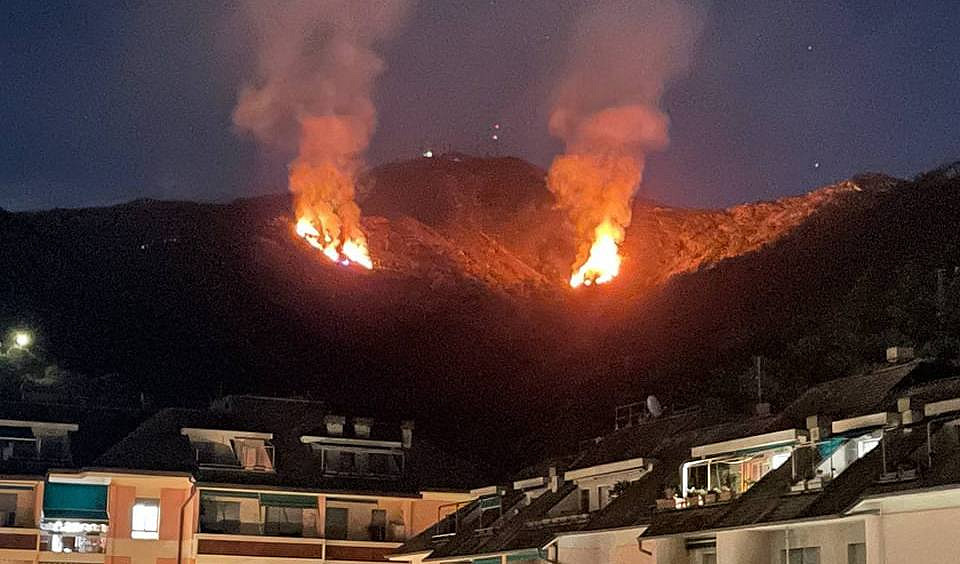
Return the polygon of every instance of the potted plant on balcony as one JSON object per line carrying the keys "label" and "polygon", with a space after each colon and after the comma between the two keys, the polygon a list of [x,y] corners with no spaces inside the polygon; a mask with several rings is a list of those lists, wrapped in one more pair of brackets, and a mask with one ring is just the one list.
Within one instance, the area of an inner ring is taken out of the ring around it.
{"label": "potted plant on balcony", "polygon": [[658,510],[659,509],[676,509],[678,505],[678,498],[676,494],[676,486],[666,486],[663,490],[663,498],[656,500]]}
{"label": "potted plant on balcony", "polygon": [[709,504],[716,503],[718,497],[718,493],[719,493],[717,489],[711,489],[703,495],[704,504]]}
{"label": "potted plant on balcony", "polygon": [[720,489],[718,493],[717,500],[723,502],[728,501],[735,497],[736,478],[733,474],[727,473],[726,475],[722,476]]}
{"label": "potted plant on balcony", "polygon": [[610,489],[609,496],[611,500],[615,499],[620,496],[624,494],[630,485],[630,481],[622,480],[616,482],[612,488]]}
{"label": "potted plant on balcony", "polygon": [[689,507],[695,507],[701,505],[703,500],[703,494],[706,493],[705,490],[690,489],[687,493],[685,498],[686,506]]}

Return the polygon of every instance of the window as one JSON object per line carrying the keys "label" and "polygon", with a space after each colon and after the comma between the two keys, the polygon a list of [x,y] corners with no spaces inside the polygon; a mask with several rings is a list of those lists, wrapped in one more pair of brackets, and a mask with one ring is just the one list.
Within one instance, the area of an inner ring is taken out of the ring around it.
{"label": "window", "polygon": [[239,461],[231,445],[220,442],[206,440],[194,442],[194,447],[196,451],[198,463],[202,466],[239,467]]}
{"label": "window", "polygon": [[153,499],[137,499],[132,511],[132,538],[137,539],[159,539],[159,523],[160,515],[159,500]]}
{"label": "window", "polygon": [[873,437],[858,441],[858,457],[861,458],[879,445],[881,438],[871,438]]}
{"label": "window", "polygon": [[264,509],[264,530],[267,535],[274,536],[285,536],[302,537],[304,530],[303,522],[304,512],[304,508],[292,507],[284,507],[266,506]]}
{"label": "window", "polygon": [[790,457],[792,453],[788,451],[774,454],[771,459],[771,465],[773,469],[777,469],[785,463]]}
{"label": "window", "polygon": [[347,526],[348,522],[348,509],[344,508],[331,507],[327,507],[325,519],[325,537],[329,539],[346,539],[348,530]]}
{"label": "window", "polygon": [[581,513],[590,513],[590,493],[589,489],[580,489],[580,509]]}
{"label": "window", "polygon": [[241,508],[241,501],[211,500],[203,500],[202,498],[200,519],[202,532],[221,533],[239,533],[241,528],[241,522],[240,518]]}
{"label": "window", "polygon": [[273,459],[273,446],[260,439],[235,439],[233,445],[237,459],[244,470],[267,472],[271,472],[274,470]]}
{"label": "window", "polygon": [[391,473],[389,469],[389,460],[388,455],[381,453],[372,453],[368,455],[368,459],[369,473],[374,474],[383,475]]}
{"label": "window", "polygon": [[11,527],[15,526],[16,516],[17,494],[9,493],[0,493],[0,527]]}
{"label": "window", "polygon": [[807,547],[805,548],[793,548],[789,550],[789,557],[786,550],[780,550],[780,560],[781,564],[820,564],[820,547]]}
{"label": "window", "polygon": [[339,452],[339,467],[340,471],[350,472],[356,470],[356,457],[355,453],[351,452]]}
{"label": "window", "polygon": [[701,564],[717,564],[717,557],[716,553],[704,553],[701,558]]}
{"label": "window", "polygon": [[380,509],[373,509],[371,512],[371,522],[369,527],[370,539],[372,541],[386,541],[386,527],[387,523],[386,518],[386,510]]}
{"label": "window", "polygon": [[848,544],[848,551],[847,564],[866,564],[866,547],[865,543]]}
{"label": "window", "polygon": [[39,455],[42,460],[57,461],[64,460],[69,458],[68,442],[66,436],[59,436],[53,435],[40,438],[39,443]]}

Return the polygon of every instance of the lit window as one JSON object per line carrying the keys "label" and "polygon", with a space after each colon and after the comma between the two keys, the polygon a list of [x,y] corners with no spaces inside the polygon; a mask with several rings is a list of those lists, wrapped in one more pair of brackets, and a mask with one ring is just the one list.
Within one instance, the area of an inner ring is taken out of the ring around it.
{"label": "lit window", "polygon": [[160,516],[159,507],[159,501],[154,499],[138,499],[133,507],[132,514],[132,538],[137,539],[159,539],[159,520]]}
{"label": "lit window", "polygon": [[774,454],[771,459],[771,465],[773,469],[777,469],[785,463],[790,457],[792,453],[788,451],[789,452],[785,452]]}
{"label": "lit window", "polygon": [[867,438],[858,442],[858,458],[861,458],[879,445],[881,438]]}

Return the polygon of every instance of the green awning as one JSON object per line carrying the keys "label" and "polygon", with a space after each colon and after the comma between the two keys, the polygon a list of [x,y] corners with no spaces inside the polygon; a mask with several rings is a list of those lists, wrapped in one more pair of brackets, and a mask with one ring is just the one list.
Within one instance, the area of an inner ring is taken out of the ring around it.
{"label": "green awning", "polygon": [[201,500],[209,500],[212,498],[219,498],[223,497],[228,498],[234,498],[255,499],[259,498],[259,494],[256,492],[227,490],[201,490]]}
{"label": "green awning", "polygon": [[311,508],[316,509],[318,505],[317,497],[308,495],[298,495],[280,494],[262,493],[260,496],[261,505],[266,506],[280,507],[301,508]]}
{"label": "green awning", "polygon": [[107,486],[102,485],[69,484],[63,483],[45,483],[43,505],[43,519],[52,519],[91,522],[89,521],[108,521],[107,508]]}
{"label": "green awning", "polygon": [[494,496],[480,498],[479,507],[481,510],[500,507],[501,505],[501,497],[498,495]]}

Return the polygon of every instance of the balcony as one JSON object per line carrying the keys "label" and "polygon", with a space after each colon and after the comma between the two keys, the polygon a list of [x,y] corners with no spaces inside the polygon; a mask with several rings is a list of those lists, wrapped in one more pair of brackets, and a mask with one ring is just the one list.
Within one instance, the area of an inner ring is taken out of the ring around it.
{"label": "balcony", "polygon": [[293,558],[362,562],[383,562],[387,560],[386,555],[396,550],[403,543],[397,542],[389,542],[327,539],[317,538],[293,538],[265,537],[253,535],[226,535],[206,533],[197,533],[197,564],[210,564],[223,562],[223,557]]}
{"label": "balcony", "polygon": [[43,531],[40,536],[39,546],[42,561],[69,562],[94,562],[98,563],[105,562],[106,542],[105,525],[102,532],[65,532],[55,533]]}
{"label": "balcony", "polygon": [[798,447],[793,458],[793,475],[794,485],[790,488],[793,493],[820,489],[843,472],[853,463],[863,457],[879,445],[883,438],[883,429],[876,429],[859,435],[847,437],[839,436],[818,442],[804,444]]}
{"label": "balcony", "polygon": [[61,463],[70,461],[69,445],[66,437],[58,437],[38,438],[23,433],[30,433],[30,429],[16,428],[21,436],[13,437],[11,431],[0,428],[0,461],[11,463]]}
{"label": "balcony", "polygon": [[0,527],[0,562],[5,561],[25,560],[32,561],[36,553],[39,534],[39,529]]}

